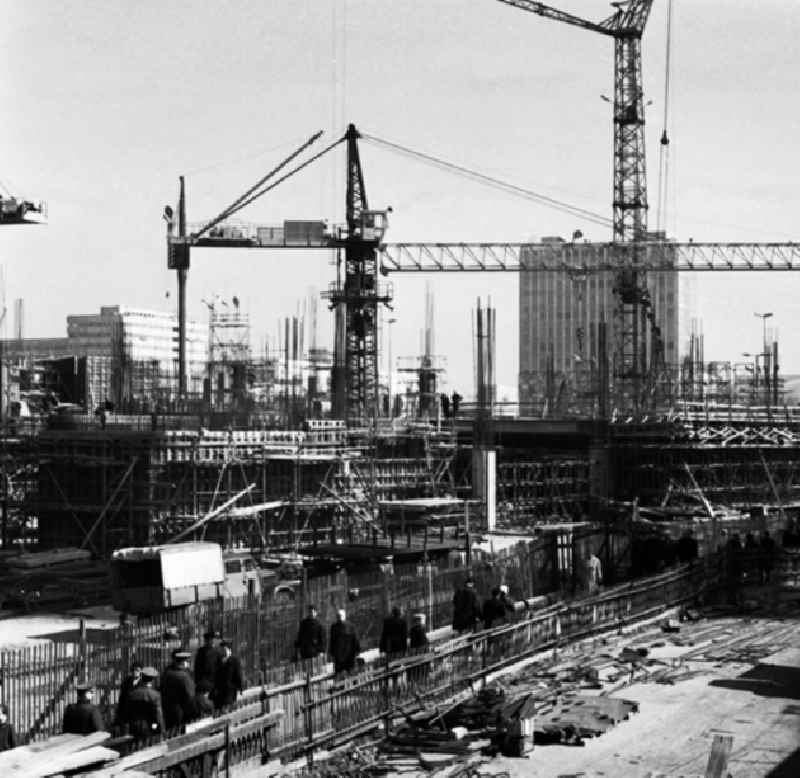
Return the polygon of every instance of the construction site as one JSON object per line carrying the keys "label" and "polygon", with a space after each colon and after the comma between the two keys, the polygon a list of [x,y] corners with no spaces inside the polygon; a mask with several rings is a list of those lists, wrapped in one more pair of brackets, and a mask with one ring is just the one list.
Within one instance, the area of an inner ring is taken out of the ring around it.
{"label": "construction site", "polygon": [[[772,312],[758,311],[759,347],[737,362],[706,353],[704,330],[719,326],[695,308],[692,285],[697,274],[783,274],[789,284],[800,269],[800,244],[788,241],[711,243],[667,235],[668,107],[673,0],[667,1],[667,59],[657,201],[648,197],[642,43],[654,0],[621,1],[599,22],[529,0],[500,0],[514,24],[560,22],[613,40],[613,174],[610,215],[551,200],[563,212],[611,231],[609,241],[585,241],[582,231],[525,242],[390,242],[392,210],[369,205],[370,170],[362,161],[367,146],[531,197],[536,194],[349,124],[331,141],[314,132],[210,218],[194,212],[187,178],[175,169],[177,199],[143,229],[165,230],[162,262],[173,280],[166,312],[118,304],[67,316],[66,337],[26,338],[24,299],[13,303],[13,336],[0,339],[0,605],[20,626],[25,648],[0,634],[0,698],[20,741],[0,758],[2,776],[291,775],[789,776],[799,771],[800,403],[781,361],[794,333],[779,339]],[[119,725],[120,687],[132,661],[165,668],[175,647],[195,651],[209,623],[234,640],[246,682],[237,703],[195,723],[139,740]],[[191,269],[224,250],[225,256],[322,253],[333,267],[314,290],[297,289],[293,315],[282,315],[259,344],[252,309],[240,296],[189,299]],[[343,173],[342,220],[243,221],[241,212],[299,174],[311,179],[323,160]],[[130,576],[123,565],[183,546],[218,545],[225,568],[211,597],[189,578],[155,607],[137,605],[136,592],[154,582]],[[487,293],[470,302],[470,319],[444,325],[464,331],[464,354],[441,354],[441,301],[430,282],[425,288],[422,321],[405,321],[394,308],[398,278],[480,273]],[[294,634],[310,603],[329,625],[345,607],[361,638],[362,661],[346,678],[318,656],[312,663],[295,657]],[[469,576],[483,598],[502,584],[513,598],[501,623],[454,630],[453,602]],[[379,647],[382,623],[396,604],[428,628],[424,649],[395,656]],[[81,683],[91,682],[108,731],[79,738],[61,730],[61,718]],[[48,204],[8,192],[0,202],[0,232],[51,229]],[[518,377],[511,401],[498,380],[498,342],[510,325],[518,337]],[[515,279],[519,315],[513,325],[492,300],[492,279]],[[46,614],[73,617],[78,632],[25,632],[25,617]],[[419,334],[417,353],[393,353],[393,327]],[[466,360],[471,365],[471,387],[448,380],[450,364]],[[662,747],[666,730],[686,735],[686,751],[676,740]],[[752,733],[760,716],[771,723],[759,741]],[[200,304],[208,323],[190,320],[189,310]]]}

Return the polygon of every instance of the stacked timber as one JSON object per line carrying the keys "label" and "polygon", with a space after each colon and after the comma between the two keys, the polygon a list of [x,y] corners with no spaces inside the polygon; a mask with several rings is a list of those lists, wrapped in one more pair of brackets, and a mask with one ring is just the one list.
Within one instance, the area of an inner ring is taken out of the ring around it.
{"label": "stacked timber", "polygon": [[101,745],[110,738],[109,733],[99,732],[84,736],[68,734],[56,736],[42,742],[16,748],[0,754],[0,774],[5,778],[44,778],[74,772],[86,772],[98,767],[107,765],[119,760],[119,753],[115,750]]}

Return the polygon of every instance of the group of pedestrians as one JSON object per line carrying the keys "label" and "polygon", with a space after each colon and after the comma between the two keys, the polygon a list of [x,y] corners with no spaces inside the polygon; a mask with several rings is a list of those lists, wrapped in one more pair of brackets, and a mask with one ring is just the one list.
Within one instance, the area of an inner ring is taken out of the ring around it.
{"label": "group of pedestrians", "polygon": [[[337,613],[336,620],[330,627],[327,645],[327,653],[333,664],[336,673],[351,672],[356,666],[361,649],[359,638],[352,623],[348,621],[345,609],[339,609]],[[309,605],[307,615],[300,623],[295,643],[295,660],[311,660],[326,653],[325,630],[318,618],[318,613],[315,605]]]}
{"label": "group of pedestrians", "polygon": [[469,577],[462,588],[456,591],[453,598],[453,629],[460,633],[477,631],[481,624],[487,629],[507,623],[510,615],[514,610],[513,606],[509,598],[509,591],[506,585],[497,586],[492,589],[490,597],[486,599],[481,607],[476,590],[474,578]]}
{"label": "group of pedestrians", "polygon": [[[337,674],[350,672],[356,669],[361,651],[360,641],[354,626],[348,619],[345,609],[338,609],[335,622],[330,627],[326,644],[325,629],[318,617],[318,613],[315,605],[309,605],[307,616],[300,622],[295,643],[295,660],[311,660],[326,654],[332,663]],[[410,630],[399,606],[395,606],[384,622],[378,649],[383,653],[392,655],[406,653],[409,649],[417,651],[427,646],[428,640],[425,628],[425,618],[423,614],[414,614]]]}
{"label": "group of pedestrians", "polygon": [[[220,640],[217,632],[209,631],[204,634],[204,643],[196,653],[192,667],[192,653],[183,649],[173,649],[171,664],[160,673],[153,667],[134,661],[129,675],[124,679],[120,689],[116,714],[116,726],[137,738],[151,737],[179,729],[187,723],[231,707],[244,686],[241,662],[232,654],[232,642],[227,639]],[[89,683],[77,684],[77,701],[67,706],[63,719],[62,732],[85,735],[106,729],[101,713],[93,701],[94,687]]]}

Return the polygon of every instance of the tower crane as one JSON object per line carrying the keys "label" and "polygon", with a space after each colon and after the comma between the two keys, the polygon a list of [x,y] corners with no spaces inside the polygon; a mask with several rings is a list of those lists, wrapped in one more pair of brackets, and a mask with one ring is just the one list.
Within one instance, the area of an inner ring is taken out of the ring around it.
{"label": "tower crane", "polygon": [[[506,4],[548,18],[611,37],[615,46],[613,115],[614,131],[613,219],[613,241],[626,244],[647,240],[647,199],[641,40],[654,0],[624,0],[612,3],[616,10],[611,16],[599,22],[593,22],[533,0],[499,0]],[[640,406],[648,378],[647,347],[647,321],[652,319],[644,269],[640,266],[639,253],[635,250],[622,252],[615,273],[614,287],[616,302],[614,315],[613,360],[614,389],[617,396],[625,396],[635,409]]]}
{"label": "tower crane", "polygon": [[[318,153],[272,182],[277,173],[319,138],[322,133],[317,133],[213,219],[190,231],[186,219],[185,183],[181,176],[176,235],[175,213],[170,205],[164,209],[164,218],[167,224],[167,267],[176,271],[178,283],[178,346],[179,396],[183,399],[186,393],[186,285],[192,249],[207,247],[289,249],[334,249],[344,256],[344,277],[336,280],[323,295],[342,313],[337,319],[337,325],[345,329],[336,336],[337,349],[341,343],[343,353],[335,353],[335,369],[332,377],[335,417],[346,418],[351,425],[363,424],[378,413],[378,357],[377,348],[378,306],[391,304],[391,286],[379,284],[378,252],[387,224],[387,210],[369,210],[358,148],[359,133],[352,123],[344,135]],[[346,143],[347,157],[346,224],[329,231],[325,222],[284,222],[283,226],[227,226],[229,217],[342,143]]]}

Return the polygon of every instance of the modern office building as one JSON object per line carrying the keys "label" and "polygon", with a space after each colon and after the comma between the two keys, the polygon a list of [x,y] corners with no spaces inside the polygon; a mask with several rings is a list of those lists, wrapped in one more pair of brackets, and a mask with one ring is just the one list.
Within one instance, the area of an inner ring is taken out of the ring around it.
{"label": "modern office building", "polygon": [[[538,412],[547,393],[558,394],[560,387],[567,386],[572,394],[590,394],[592,382],[596,383],[598,359],[598,322],[607,322],[609,365],[613,364],[612,340],[615,299],[613,273],[605,272],[573,274],[553,271],[524,271],[525,265],[532,257],[523,250],[521,262],[523,268],[519,276],[519,398],[521,414]],[[694,308],[694,279],[677,272],[650,273],[647,277],[654,317],[661,330],[665,365],[677,367],[681,350],[687,342]],[[542,243],[566,243],[561,237],[543,238]],[[652,239],[663,239],[663,235],[653,234]]]}
{"label": "modern office building", "polygon": [[[67,338],[51,338],[10,339],[3,342],[3,363],[22,369],[31,367],[34,363],[71,357],[78,359],[86,358],[86,404],[89,409],[108,401],[120,406],[139,406],[149,403],[174,400],[177,396],[177,319],[175,314],[121,306],[103,306],[97,314],[71,315],[67,316]],[[209,336],[207,326],[196,322],[187,322],[187,388],[189,395],[201,396],[207,369]]]}

